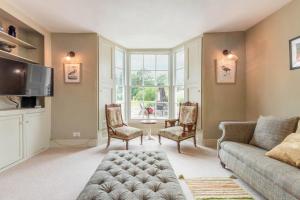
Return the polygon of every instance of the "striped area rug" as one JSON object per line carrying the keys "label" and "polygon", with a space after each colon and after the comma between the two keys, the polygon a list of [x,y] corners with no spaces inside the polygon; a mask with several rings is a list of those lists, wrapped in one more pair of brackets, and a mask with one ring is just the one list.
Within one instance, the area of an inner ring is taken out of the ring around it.
{"label": "striped area rug", "polygon": [[243,189],[236,183],[234,181],[232,178],[222,178],[217,177],[213,178],[202,178],[188,179],[184,179],[188,186],[192,192],[195,200],[253,200],[253,198]]}

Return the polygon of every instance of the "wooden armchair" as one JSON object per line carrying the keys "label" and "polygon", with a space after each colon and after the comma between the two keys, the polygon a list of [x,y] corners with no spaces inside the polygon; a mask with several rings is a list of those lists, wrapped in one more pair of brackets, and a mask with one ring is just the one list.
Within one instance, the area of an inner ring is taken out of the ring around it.
{"label": "wooden armchair", "polygon": [[174,119],[166,120],[165,123],[165,128],[160,130],[158,135],[159,137],[159,142],[161,145],[161,137],[167,138],[177,142],[177,144],[178,152],[181,153],[180,148],[180,142],[187,139],[192,138],[194,138],[194,145],[196,148],[196,130],[197,126],[198,108],[198,103],[185,102],[187,103],[182,103],[180,104],[179,113],[179,117],[178,119]]}
{"label": "wooden armchair", "polygon": [[111,104],[107,105],[106,103],[105,108],[106,120],[107,126],[108,138],[107,145],[106,149],[107,148],[109,147],[111,138],[114,138],[122,140],[126,142],[126,150],[128,150],[128,144],[129,140],[133,139],[140,136],[141,138],[141,145],[143,141],[143,132],[142,130],[137,128],[131,127],[124,123],[123,120],[121,110],[121,105],[119,104]]}

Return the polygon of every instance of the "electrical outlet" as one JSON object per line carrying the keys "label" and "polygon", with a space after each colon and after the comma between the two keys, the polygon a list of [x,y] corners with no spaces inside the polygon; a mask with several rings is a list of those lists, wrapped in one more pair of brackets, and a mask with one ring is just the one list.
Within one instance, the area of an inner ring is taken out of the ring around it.
{"label": "electrical outlet", "polygon": [[73,137],[80,137],[80,132],[73,132]]}

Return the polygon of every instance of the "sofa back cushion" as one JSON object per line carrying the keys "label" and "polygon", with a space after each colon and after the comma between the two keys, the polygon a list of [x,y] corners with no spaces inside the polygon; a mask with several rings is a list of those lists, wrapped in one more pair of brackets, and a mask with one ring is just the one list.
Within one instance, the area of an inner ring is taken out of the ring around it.
{"label": "sofa back cushion", "polygon": [[260,118],[259,118],[255,129],[254,134],[250,142],[250,144],[254,145],[267,150],[270,150],[283,141],[287,135],[296,131],[299,119],[298,117],[286,118],[278,118],[270,116],[264,117],[265,116],[260,116]]}

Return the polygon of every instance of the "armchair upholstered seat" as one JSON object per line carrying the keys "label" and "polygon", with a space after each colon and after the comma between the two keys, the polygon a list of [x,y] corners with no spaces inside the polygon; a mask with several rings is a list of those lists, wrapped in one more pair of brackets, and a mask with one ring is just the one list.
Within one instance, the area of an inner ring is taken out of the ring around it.
{"label": "armchair upholstered seat", "polygon": [[136,128],[128,126],[123,126],[121,127],[115,128],[115,132],[116,136],[122,137],[127,139],[131,139],[135,138],[139,136],[143,133],[141,129]]}
{"label": "armchair upholstered seat", "polygon": [[192,138],[194,138],[194,144],[196,148],[196,131],[197,123],[198,109],[198,105],[197,103],[185,102],[187,103],[182,103],[180,104],[179,113],[179,117],[178,119],[166,120],[165,123],[165,128],[160,130],[159,133],[159,142],[161,145],[161,137],[167,138],[177,142],[178,151],[180,154],[180,142],[187,139]]}
{"label": "armchair upholstered seat", "polygon": [[121,105],[119,104],[111,104],[109,105],[105,105],[106,120],[107,126],[108,135],[107,148],[109,147],[111,138],[114,138],[122,140],[126,142],[126,150],[128,150],[128,141],[135,138],[140,136],[141,138],[141,145],[143,141],[143,131],[140,129],[128,126],[123,122],[121,111]]}

